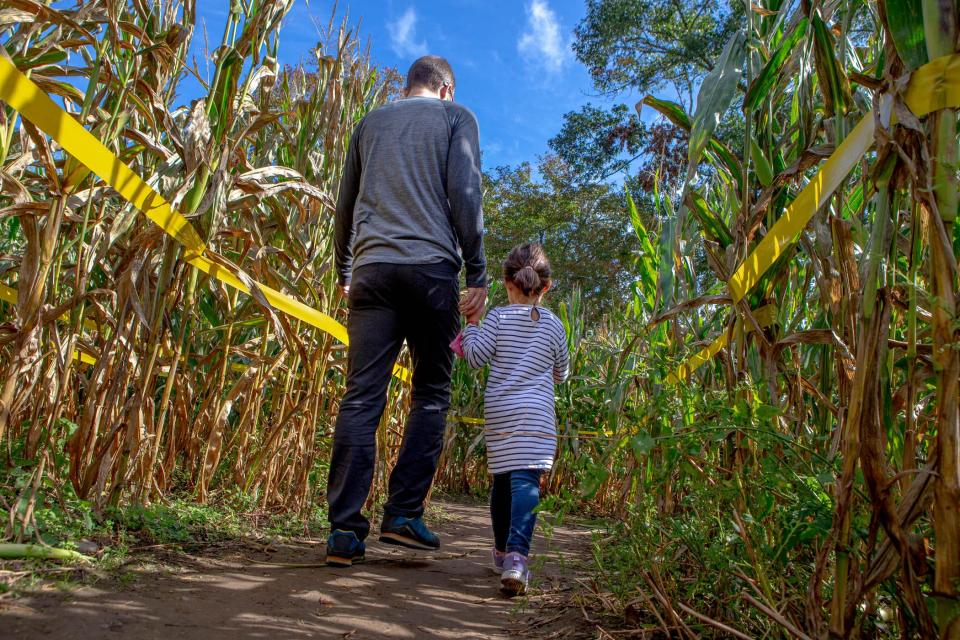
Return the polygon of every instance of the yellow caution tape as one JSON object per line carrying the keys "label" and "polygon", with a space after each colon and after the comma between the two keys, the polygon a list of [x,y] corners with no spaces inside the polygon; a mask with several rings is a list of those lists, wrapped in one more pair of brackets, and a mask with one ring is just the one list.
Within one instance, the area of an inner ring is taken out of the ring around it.
{"label": "yellow caution tape", "polygon": [[[794,243],[815,213],[826,203],[845,178],[875,142],[875,115],[871,113],[863,117],[855,127],[785,210],[783,214],[734,273],[728,284],[734,304],[742,300],[783,253]],[[960,53],[936,59],[921,67],[913,73],[903,97],[904,102],[916,116],[921,117],[937,110],[960,107]],[[725,332],[712,344],[694,356],[670,377],[671,381],[687,377],[691,372],[714,356],[726,344]]]}
{"label": "yellow caution tape", "polygon": [[[743,298],[757,283],[765,272],[796,239],[816,212],[829,200],[835,190],[874,143],[875,124],[874,115],[870,113],[863,117],[853,130],[833,153],[737,270],[729,281],[729,285],[734,304]],[[939,58],[914,71],[903,98],[905,103],[916,116],[921,117],[939,109],[960,107],[960,53]]]}
{"label": "yellow caution tape", "polygon": [[934,111],[950,108],[960,108],[960,54],[955,54],[935,59],[914,71],[903,97],[905,103],[916,116],[921,117]]}
{"label": "yellow caution tape", "polygon": [[[0,283],[0,301],[5,301],[15,306],[17,302],[17,290],[11,288]],[[96,359],[86,353],[76,349],[73,354],[74,359],[87,364],[96,364]]]}
{"label": "yellow caution tape", "polygon": [[729,281],[729,287],[734,304],[740,301],[755,285],[786,249],[791,246],[813,216],[829,199],[837,188],[874,142],[874,117],[870,114],[861,120],[787,208],[782,215],[736,271]]}
{"label": "yellow caution tape", "polygon": [[711,359],[728,343],[728,333],[725,329],[712,343],[694,355],[678,367],[676,371],[670,374],[667,379],[669,383],[676,384],[681,380],[686,380],[692,372]]}
{"label": "yellow caution tape", "polygon": [[84,352],[79,350],[75,350],[73,356],[74,359],[79,361],[85,364],[92,365],[96,364],[97,359]]}
{"label": "yellow caution tape", "polygon": [[[692,372],[711,359],[728,343],[729,332],[725,330],[709,345],[678,367],[676,371],[668,376],[668,382],[675,384],[682,380],[687,379]],[[771,304],[752,311],[754,317],[762,329],[768,327],[776,321],[776,307]],[[753,329],[753,324],[746,324],[746,332],[750,333]]]}
{"label": "yellow caution tape", "polygon": [[13,289],[2,284],[0,284],[0,300],[7,302],[11,304],[16,305],[17,301],[17,291]]}
{"label": "yellow caution tape", "polygon": [[[72,117],[59,107],[32,81],[19,71],[10,59],[0,51],[0,98],[55,141],[68,153],[102,179],[167,233],[186,247],[187,262],[209,275],[234,288],[249,294],[251,290],[236,275],[204,254],[209,252],[199,235],[187,219],[172,207],[168,202]],[[331,317],[263,284],[256,283],[257,287],[274,307],[331,335],[344,344],[348,344],[347,329]],[[406,382],[411,381],[408,369],[396,365],[394,375]]]}

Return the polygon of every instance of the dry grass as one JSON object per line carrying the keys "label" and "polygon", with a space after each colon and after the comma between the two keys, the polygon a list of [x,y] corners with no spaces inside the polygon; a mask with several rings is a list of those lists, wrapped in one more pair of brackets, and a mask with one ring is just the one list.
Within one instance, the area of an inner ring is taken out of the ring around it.
{"label": "dry grass", "polygon": [[[0,346],[0,438],[32,463],[34,482],[26,483],[19,502],[29,504],[44,476],[72,484],[78,495],[101,507],[124,499],[153,500],[174,489],[192,490],[201,501],[218,488],[238,487],[257,496],[261,506],[306,510],[314,503],[326,456],[324,435],[330,430],[343,380],[344,349],[327,335],[260,308],[256,302],[207,278],[183,262],[180,246],[6,107],[0,119],[2,182],[0,280],[17,290],[17,304],[5,305]],[[374,68],[356,33],[345,24],[330,23],[311,59],[294,68],[278,68],[279,26],[291,3],[254,1],[234,3],[221,43],[211,54],[215,70],[199,101],[175,109],[184,78],[200,74],[186,63],[196,21],[193,0],[177,3],[82,1],[72,10],[54,10],[28,2],[13,2],[16,21],[3,24],[2,43],[18,65],[136,171],[186,214],[208,245],[256,279],[316,307],[341,314],[330,267],[333,197],[350,132],[358,117],[383,102],[396,83],[392,72]],[[96,358],[96,364],[82,367],[71,358],[75,348]],[[385,417],[384,430],[399,420],[402,408]]]}

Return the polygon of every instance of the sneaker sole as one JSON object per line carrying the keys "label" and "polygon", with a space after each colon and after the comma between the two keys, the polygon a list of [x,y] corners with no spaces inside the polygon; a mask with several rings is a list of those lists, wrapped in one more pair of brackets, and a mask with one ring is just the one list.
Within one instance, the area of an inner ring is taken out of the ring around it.
{"label": "sneaker sole", "polygon": [[359,557],[347,557],[331,556],[327,555],[326,562],[327,566],[335,568],[349,568],[353,565],[363,563],[365,559],[363,556]]}
{"label": "sneaker sole", "polygon": [[393,532],[383,532],[380,536],[379,540],[384,543],[401,546],[417,550],[435,551],[439,549],[439,546],[429,546],[412,538]]}
{"label": "sneaker sole", "polygon": [[526,585],[520,580],[508,578],[501,580],[501,592],[510,597],[519,596],[524,594],[526,590]]}

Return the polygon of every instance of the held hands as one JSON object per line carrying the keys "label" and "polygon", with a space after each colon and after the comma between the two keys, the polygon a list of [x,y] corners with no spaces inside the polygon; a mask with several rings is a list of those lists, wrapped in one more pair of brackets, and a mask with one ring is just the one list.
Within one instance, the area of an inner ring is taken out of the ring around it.
{"label": "held hands", "polygon": [[463,295],[459,307],[461,313],[469,324],[478,324],[483,313],[487,298],[487,291],[485,287],[470,287]]}

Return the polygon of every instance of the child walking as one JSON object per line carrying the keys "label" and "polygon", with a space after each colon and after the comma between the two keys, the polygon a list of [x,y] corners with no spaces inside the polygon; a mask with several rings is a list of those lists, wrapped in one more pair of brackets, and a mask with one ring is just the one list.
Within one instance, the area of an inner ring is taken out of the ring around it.
{"label": "child walking", "polygon": [[479,368],[488,362],[491,366],[485,394],[485,434],[489,469],[493,476],[490,506],[494,537],[493,566],[500,574],[501,591],[510,596],[524,594],[529,580],[529,553],[536,520],[535,510],[540,498],[540,475],[552,467],[556,446],[556,426],[553,385],[563,383],[568,375],[569,353],[563,324],[554,314],[539,305],[551,284],[551,270],[548,258],[539,244],[524,244],[511,251],[503,266],[509,305],[492,309],[478,327],[479,315],[467,318],[468,324],[462,336],[462,349],[470,367]]}

